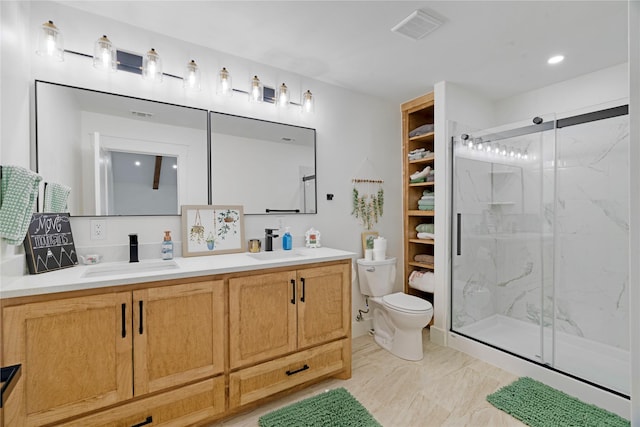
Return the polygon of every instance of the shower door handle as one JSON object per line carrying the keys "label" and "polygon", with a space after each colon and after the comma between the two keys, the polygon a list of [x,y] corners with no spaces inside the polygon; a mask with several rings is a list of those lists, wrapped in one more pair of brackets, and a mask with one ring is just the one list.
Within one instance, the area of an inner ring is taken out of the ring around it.
{"label": "shower door handle", "polygon": [[461,254],[461,224],[462,220],[461,213],[457,213],[457,218],[456,245],[456,253],[459,257]]}

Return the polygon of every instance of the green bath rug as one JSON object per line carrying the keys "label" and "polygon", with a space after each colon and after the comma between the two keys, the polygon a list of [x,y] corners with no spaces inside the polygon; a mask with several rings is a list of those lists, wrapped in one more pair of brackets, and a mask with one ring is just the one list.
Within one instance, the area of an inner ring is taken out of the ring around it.
{"label": "green bath rug", "polygon": [[365,408],[344,388],[338,388],[281,408],[259,418],[259,427],[320,427],[324,426],[339,427],[382,427]]}
{"label": "green bath rug", "polygon": [[532,427],[593,427],[630,427],[630,422],[617,415],[593,405],[585,403],[560,391],[527,377],[524,377],[486,397],[488,402],[526,424]]}

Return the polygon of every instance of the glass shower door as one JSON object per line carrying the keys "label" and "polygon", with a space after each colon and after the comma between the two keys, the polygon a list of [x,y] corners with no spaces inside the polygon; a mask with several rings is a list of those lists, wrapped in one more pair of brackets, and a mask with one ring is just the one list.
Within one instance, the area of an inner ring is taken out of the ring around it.
{"label": "glass shower door", "polygon": [[508,126],[460,135],[453,138],[453,184],[452,323],[452,331],[520,356],[544,363],[551,358],[551,334],[544,328],[552,324],[552,300],[546,296],[552,291],[553,242],[551,238],[551,222],[548,216],[553,208],[553,167],[546,159],[554,157],[553,117],[537,124],[519,122]]}

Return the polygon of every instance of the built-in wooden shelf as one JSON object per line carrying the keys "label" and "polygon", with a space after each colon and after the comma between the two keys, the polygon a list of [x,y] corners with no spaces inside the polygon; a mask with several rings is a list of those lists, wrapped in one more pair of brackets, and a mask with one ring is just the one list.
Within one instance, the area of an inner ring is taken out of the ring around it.
{"label": "built-in wooden shelf", "polygon": [[431,245],[435,244],[435,243],[434,239],[409,239],[409,242],[412,243],[423,244],[427,245]]}
{"label": "built-in wooden shelf", "polygon": [[435,181],[431,181],[427,182],[411,183],[408,185],[411,187],[418,187],[433,186],[435,185]]}
{"label": "built-in wooden shelf", "polygon": [[[404,261],[402,266],[404,271],[404,292],[427,300],[433,303],[434,297],[433,293],[427,293],[409,287],[408,278],[413,271],[431,270],[435,272],[435,261],[428,263],[414,261],[416,255],[434,255],[436,251],[435,239],[417,239],[415,227],[421,223],[431,224],[435,223],[435,210],[418,210],[417,202],[426,190],[435,193],[436,188],[435,181],[430,181],[411,183],[409,179],[416,171],[428,167],[434,168],[437,166],[435,157],[436,147],[435,132],[426,133],[418,136],[410,137],[409,133],[418,127],[434,123],[435,113],[434,93],[432,92],[401,104],[402,126],[402,167],[404,180],[403,185],[403,237]],[[417,149],[424,149],[425,157],[414,160],[409,159],[409,153]],[[437,167],[442,168],[444,164]]]}
{"label": "built-in wooden shelf", "polygon": [[430,269],[434,269],[434,265],[432,264],[423,263],[412,261],[410,261],[409,260],[408,265],[423,268]]}
{"label": "built-in wooden shelf", "polygon": [[436,156],[432,155],[420,159],[414,160],[409,160],[409,163],[412,164],[429,163],[434,161],[435,157]]}
{"label": "built-in wooden shelf", "polygon": [[411,142],[418,141],[430,141],[434,139],[435,133],[436,132],[432,132],[428,133],[409,138],[408,140]]}
{"label": "built-in wooden shelf", "polygon": [[432,211],[416,210],[409,210],[408,212],[407,210],[408,216],[422,216],[431,217],[435,215],[435,211],[431,210]]}

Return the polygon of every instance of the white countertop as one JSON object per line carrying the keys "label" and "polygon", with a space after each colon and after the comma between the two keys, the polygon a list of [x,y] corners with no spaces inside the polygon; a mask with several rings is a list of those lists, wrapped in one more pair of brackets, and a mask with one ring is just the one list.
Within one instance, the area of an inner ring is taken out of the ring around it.
{"label": "white countertop", "polygon": [[135,264],[124,262],[105,263],[93,265],[80,265],[55,271],[21,277],[7,284],[2,284],[0,291],[0,299],[4,299],[27,296],[89,289],[164,280],[247,271],[268,268],[294,266],[312,263],[355,258],[355,253],[329,248],[296,248],[290,251],[275,251],[271,253],[260,252],[277,258],[268,260],[257,260],[249,253],[242,253],[180,258],[175,258],[171,261],[163,261],[159,259],[143,260]]}

